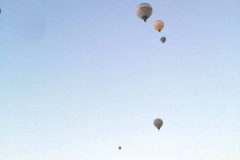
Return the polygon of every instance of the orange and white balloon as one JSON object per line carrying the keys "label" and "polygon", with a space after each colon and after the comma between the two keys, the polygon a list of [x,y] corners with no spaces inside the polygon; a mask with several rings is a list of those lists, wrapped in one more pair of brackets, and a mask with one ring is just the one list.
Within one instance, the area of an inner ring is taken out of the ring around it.
{"label": "orange and white balloon", "polygon": [[160,31],[164,28],[164,24],[163,21],[159,20],[158,20],[154,22],[154,27],[157,31],[162,32]]}

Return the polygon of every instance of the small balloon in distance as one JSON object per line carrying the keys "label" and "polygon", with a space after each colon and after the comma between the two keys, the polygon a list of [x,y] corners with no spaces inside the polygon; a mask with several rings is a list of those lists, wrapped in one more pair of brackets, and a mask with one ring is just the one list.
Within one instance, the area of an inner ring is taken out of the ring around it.
{"label": "small balloon in distance", "polygon": [[163,121],[161,119],[157,118],[158,119],[155,119],[153,123],[155,127],[156,127],[159,131],[162,126],[163,125]]}
{"label": "small balloon in distance", "polygon": [[166,37],[163,37],[159,40],[163,43],[166,41]]}

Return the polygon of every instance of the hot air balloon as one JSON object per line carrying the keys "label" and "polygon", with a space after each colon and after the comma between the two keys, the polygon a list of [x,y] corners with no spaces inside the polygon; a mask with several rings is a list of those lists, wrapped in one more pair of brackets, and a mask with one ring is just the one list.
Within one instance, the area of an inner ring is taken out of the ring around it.
{"label": "hot air balloon", "polygon": [[146,21],[152,14],[152,9],[151,5],[150,5],[147,3],[140,3],[142,4],[138,5],[136,12],[138,17],[139,17],[139,18],[144,20],[145,23]]}
{"label": "hot air balloon", "polygon": [[167,38],[163,37],[159,40],[163,43],[167,40],[165,39]]}
{"label": "hot air balloon", "polygon": [[164,25],[163,21],[159,20],[158,20],[154,22],[154,28],[158,31],[160,32],[164,27]]}
{"label": "hot air balloon", "polygon": [[162,126],[163,125],[163,121],[161,119],[157,118],[158,119],[155,119],[153,123],[155,127],[156,127],[159,131]]}
{"label": "hot air balloon", "polygon": [[120,149],[118,150],[121,150],[121,146],[117,147]]}

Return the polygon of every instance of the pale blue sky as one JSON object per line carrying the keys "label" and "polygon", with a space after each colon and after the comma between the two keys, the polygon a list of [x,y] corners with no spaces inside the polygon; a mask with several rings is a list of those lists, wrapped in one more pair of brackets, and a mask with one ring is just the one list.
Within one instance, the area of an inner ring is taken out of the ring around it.
{"label": "pale blue sky", "polygon": [[[148,160],[240,160],[240,154],[240,15],[240,2],[236,0],[198,0],[192,1],[186,0],[180,1],[166,0],[154,1],[124,0],[120,1],[68,0],[0,0],[0,7],[3,11],[0,15],[0,152],[0,160]],[[153,8],[153,15],[145,23],[136,16],[136,7],[143,2],[151,4]],[[154,20],[164,20],[165,27],[160,34],[152,28]],[[164,123],[160,133],[153,125],[154,118],[162,118]],[[161,36],[168,38],[164,45],[160,41]],[[122,146],[122,150],[118,151],[118,146]]]}

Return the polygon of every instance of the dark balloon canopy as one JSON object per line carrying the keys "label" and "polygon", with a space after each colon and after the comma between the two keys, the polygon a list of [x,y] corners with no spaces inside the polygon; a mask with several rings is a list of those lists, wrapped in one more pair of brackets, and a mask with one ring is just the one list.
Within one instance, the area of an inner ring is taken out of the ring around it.
{"label": "dark balloon canopy", "polygon": [[157,118],[158,119],[155,119],[153,123],[155,127],[156,127],[159,131],[162,126],[163,125],[163,121],[161,119]]}
{"label": "dark balloon canopy", "polygon": [[121,150],[121,146],[117,147],[120,149],[118,150]]}
{"label": "dark balloon canopy", "polygon": [[167,40],[165,39],[167,38],[163,37],[159,40],[163,43]]}

